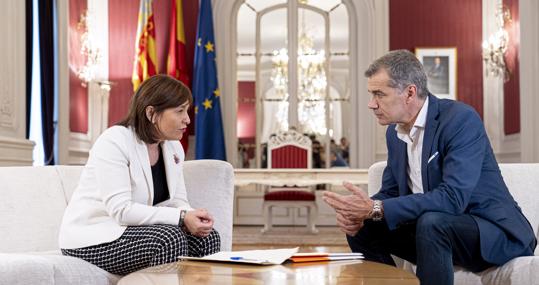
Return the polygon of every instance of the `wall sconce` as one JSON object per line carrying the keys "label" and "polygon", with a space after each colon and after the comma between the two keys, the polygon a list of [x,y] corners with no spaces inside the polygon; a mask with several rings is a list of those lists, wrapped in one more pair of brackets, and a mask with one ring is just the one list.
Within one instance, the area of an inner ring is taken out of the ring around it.
{"label": "wall sconce", "polygon": [[504,82],[509,79],[509,71],[506,65],[504,57],[508,47],[509,39],[508,33],[505,29],[505,25],[512,22],[510,11],[508,7],[500,4],[496,11],[496,15],[495,15],[497,27],[497,31],[491,35],[488,40],[483,41],[482,45],[483,49],[483,60],[485,60],[487,76],[491,74],[495,76],[503,75]]}

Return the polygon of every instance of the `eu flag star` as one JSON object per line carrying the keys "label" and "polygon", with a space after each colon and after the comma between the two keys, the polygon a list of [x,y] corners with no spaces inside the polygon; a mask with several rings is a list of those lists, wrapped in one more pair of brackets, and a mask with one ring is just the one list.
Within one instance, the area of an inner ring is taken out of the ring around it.
{"label": "eu flag star", "polygon": [[220,95],[220,90],[219,89],[215,89],[213,92],[213,93],[215,97],[219,97]]}
{"label": "eu flag star", "polygon": [[204,102],[203,103],[205,110],[213,108],[212,107],[212,101],[206,98]]}
{"label": "eu flag star", "polygon": [[200,46],[201,46],[202,40],[200,37],[197,41],[197,45]]}
{"label": "eu flag star", "polygon": [[205,46],[206,50],[206,52],[213,52],[214,50],[214,45],[209,41],[208,41]]}

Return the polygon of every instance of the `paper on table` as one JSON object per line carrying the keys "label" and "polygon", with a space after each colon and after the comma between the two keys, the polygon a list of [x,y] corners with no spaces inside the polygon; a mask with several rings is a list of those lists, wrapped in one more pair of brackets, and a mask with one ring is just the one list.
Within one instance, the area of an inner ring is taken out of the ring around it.
{"label": "paper on table", "polygon": [[313,253],[298,253],[293,255],[290,259],[295,263],[300,262],[305,262],[326,261],[349,260],[356,259],[362,259],[364,258],[362,253],[326,253],[317,252]]}
{"label": "paper on table", "polygon": [[180,259],[199,261],[214,261],[238,263],[244,263],[264,265],[273,265],[282,264],[286,260],[290,258],[293,254],[297,253],[298,249],[296,246],[296,248],[284,249],[262,250],[238,251],[223,251],[210,255],[203,257],[195,257],[179,256],[179,260]]}

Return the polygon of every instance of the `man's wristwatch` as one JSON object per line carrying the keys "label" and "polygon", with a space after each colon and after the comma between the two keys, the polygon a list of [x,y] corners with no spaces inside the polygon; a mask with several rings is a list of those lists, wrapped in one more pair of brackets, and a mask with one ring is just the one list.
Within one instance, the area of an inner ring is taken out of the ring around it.
{"label": "man's wristwatch", "polygon": [[371,213],[371,217],[373,221],[381,221],[383,217],[383,213],[382,202],[381,200],[374,200],[373,208]]}

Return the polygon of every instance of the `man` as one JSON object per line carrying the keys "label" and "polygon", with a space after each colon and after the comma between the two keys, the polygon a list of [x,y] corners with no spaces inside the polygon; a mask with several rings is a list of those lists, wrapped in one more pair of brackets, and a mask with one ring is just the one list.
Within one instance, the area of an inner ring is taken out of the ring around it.
{"label": "man", "polygon": [[434,65],[432,65],[427,69],[428,83],[428,87],[429,91],[435,94],[449,94],[449,78],[445,68],[441,61],[441,58],[437,56],[433,58]]}
{"label": "man", "polygon": [[494,266],[503,264],[514,257],[532,255],[537,242],[531,227],[507,189],[502,177],[481,120],[473,108],[457,101],[439,99],[428,92],[427,77],[421,64],[412,53],[404,50],[391,52],[373,62],[365,73],[372,98],[368,105],[381,125],[389,125],[386,134],[388,157],[380,191],[370,199],[360,188],[347,183],[343,184],[353,195],[344,196],[329,192],[324,192],[324,200],[337,211],[337,225],[347,234],[348,242],[353,252],[362,252],[368,260],[394,265],[390,253],[417,264],[417,275],[422,284],[453,284],[453,266],[458,265],[474,272],[478,272]]}

